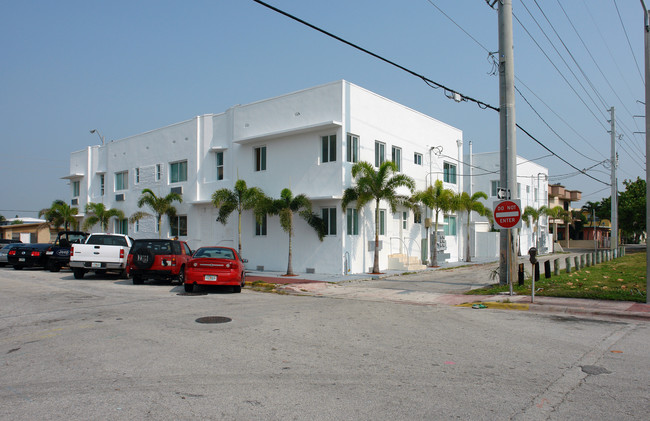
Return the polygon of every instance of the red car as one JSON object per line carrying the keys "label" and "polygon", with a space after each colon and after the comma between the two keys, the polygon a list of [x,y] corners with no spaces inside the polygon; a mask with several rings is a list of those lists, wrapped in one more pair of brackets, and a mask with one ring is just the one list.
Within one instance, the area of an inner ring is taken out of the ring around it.
{"label": "red car", "polygon": [[240,293],[245,283],[245,269],[244,264],[248,261],[245,259],[241,259],[236,250],[226,247],[218,247],[202,247],[196,250],[186,267],[185,280],[184,288],[186,292],[192,292],[195,285],[226,285],[233,286],[234,293]]}
{"label": "red car", "polygon": [[161,239],[137,239],[134,242],[127,257],[127,262],[126,271],[132,279],[134,285],[144,283],[145,279],[166,280],[172,282],[176,279],[180,284],[184,284],[184,276],[186,267],[191,258],[192,253],[188,244],[184,241]]}

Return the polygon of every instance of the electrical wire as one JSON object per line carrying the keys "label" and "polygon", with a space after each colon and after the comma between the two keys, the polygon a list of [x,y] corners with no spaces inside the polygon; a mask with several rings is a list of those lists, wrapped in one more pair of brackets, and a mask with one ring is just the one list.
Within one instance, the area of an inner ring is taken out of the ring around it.
{"label": "electrical wire", "polygon": [[639,75],[641,79],[642,84],[645,86],[645,81],[640,69],[640,67],[638,63],[630,42],[630,40],[622,20],[622,18],[618,7],[617,0],[614,0],[613,2],[615,6],[619,20],[627,41],[632,56],[636,65],[637,70]]}
{"label": "electrical wire", "polygon": [[[578,84],[593,103],[597,110],[601,112],[602,119],[596,116],[592,109],[575,89],[545,51],[544,51],[539,43],[535,40],[530,32],[519,18],[518,18],[513,11],[513,16],[538,47],[560,75],[592,114],[597,121],[604,127],[602,121],[607,119],[602,110],[591,96],[564,58],[560,53],[544,30],[522,0],[521,3],[522,5],[531,17],[551,46],[573,76]],[[606,104],[601,108],[607,108]]]}
{"label": "electrical wire", "polygon": [[[303,20],[266,3],[260,0],[252,0],[255,2],[274,11],[313,29],[341,42],[376,58],[402,70],[424,81],[430,86],[442,88],[447,92],[460,95],[463,100],[474,102],[481,108],[486,109],[488,108],[498,112],[501,110],[487,103],[462,94],[396,63],[355,44],[318,27]],[[531,134],[520,125],[516,123],[516,127],[520,129],[524,133],[550,153],[571,167],[579,171],[582,171],[566,160],[554,152]],[[604,184],[610,185],[588,174],[583,172],[586,176]]]}
{"label": "electrical wire", "polygon": [[422,80],[430,86],[444,89],[445,93],[449,92],[453,95],[459,95],[461,100],[473,102],[483,109],[488,108],[498,112],[500,109],[489,104],[466,95],[445,86],[394,62],[383,57],[355,44],[316,26],[305,21],[295,16],[281,10],[260,0],[252,0],[255,2],[285,16],[300,23],[354,48],[398,68]]}

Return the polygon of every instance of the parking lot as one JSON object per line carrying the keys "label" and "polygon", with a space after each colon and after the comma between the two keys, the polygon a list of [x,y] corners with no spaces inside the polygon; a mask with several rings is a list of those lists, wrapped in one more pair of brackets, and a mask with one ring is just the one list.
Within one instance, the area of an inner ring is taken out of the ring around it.
{"label": "parking lot", "polygon": [[[512,312],[485,312],[445,306],[424,306],[261,293],[246,289],[240,294],[218,289],[203,295],[182,295],[182,286],[163,284],[132,285],[130,280],[90,275],[77,281],[69,271],[52,273],[36,270],[17,271],[0,268],[0,400],[0,418],[16,420],[51,419],[302,419],[439,419],[458,418],[499,419],[577,419],[590,412],[604,419],[643,419],[647,414],[650,381],[647,366],[647,345],[650,335],[645,324],[598,321]],[[196,323],[203,316],[225,323]]]}

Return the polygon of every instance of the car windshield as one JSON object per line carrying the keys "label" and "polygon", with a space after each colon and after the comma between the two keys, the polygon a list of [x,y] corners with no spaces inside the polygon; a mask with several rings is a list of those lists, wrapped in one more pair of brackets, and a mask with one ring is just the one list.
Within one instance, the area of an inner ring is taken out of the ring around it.
{"label": "car windshield", "polygon": [[89,237],[89,238],[86,244],[95,245],[109,245],[122,246],[127,247],[128,245],[125,237],[118,236],[104,235],[93,235]]}
{"label": "car windshield", "polygon": [[235,259],[233,251],[229,249],[225,248],[199,248],[194,255],[194,257],[201,258],[217,258],[234,260]]}
{"label": "car windshield", "polygon": [[58,244],[66,245],[67,244],[78,244],[83,243],[87,235],[83,234],[68,234],[64,236],[59,237]]}
{"label": "car windshield", "polygon": [[181,254],[180,245],[175,242],[167,240],[136,240],[132,249],[133,252],[143,248],[149,249],[154,255],[160,255]]}

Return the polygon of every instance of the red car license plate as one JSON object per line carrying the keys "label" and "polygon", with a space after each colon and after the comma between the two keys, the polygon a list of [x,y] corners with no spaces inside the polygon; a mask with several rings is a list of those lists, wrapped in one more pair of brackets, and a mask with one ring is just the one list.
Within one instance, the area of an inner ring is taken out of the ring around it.
{"label": "red car license plate", "polygon": [[217,276],[215,275],[205,275],[204,278],[205,281],[215,281],[217,280]]}

